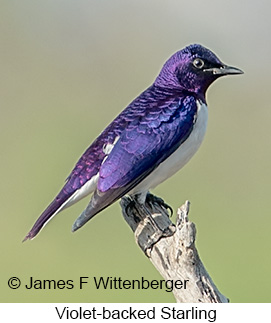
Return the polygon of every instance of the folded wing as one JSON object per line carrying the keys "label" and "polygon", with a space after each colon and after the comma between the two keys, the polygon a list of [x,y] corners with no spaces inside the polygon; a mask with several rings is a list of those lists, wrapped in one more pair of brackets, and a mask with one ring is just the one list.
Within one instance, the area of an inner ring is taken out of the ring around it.
{"label": "folded wing", "polygon": [[73,226],[73,231],[78,229],[96,214],[126,194],[151,173],[156,167],[173,153],[189,136],[193,128],[196,119],[197,109],[196,100],[192,97],[185,97],[185,99],[173,99],[161,106],[151,109],[142,117],[135,120],[129,124],[123,132],[112,150],[100,168],[97,187],[87,208],[76,221]]}

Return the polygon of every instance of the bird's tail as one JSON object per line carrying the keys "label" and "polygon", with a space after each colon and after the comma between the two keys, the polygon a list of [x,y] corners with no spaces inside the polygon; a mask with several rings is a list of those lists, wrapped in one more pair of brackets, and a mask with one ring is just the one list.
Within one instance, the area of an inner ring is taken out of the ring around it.
{"label": "bird's tail", "polygon": [[115,197],[114,194],[109,191],[104,193],[96,189],[94,192],[88,205],[86,208],[76,220],[74,223],[72,227],[72,232],[76,231],[89,221],[92,218],[97,214],[103,210],[114,202],[119,198],[119,196]]}
{"label": "bird's tail", "polygon": [[93,217],[103,209],[107,206],[102,207],[104,208],[98,207],[97,208],[97,203],[95,198],[97,193],[95,192],[92,197],[87,207],[86,208],[76,220],[73,225],[72,228],[72,232],[74,232],[78,230],[80,228]]}

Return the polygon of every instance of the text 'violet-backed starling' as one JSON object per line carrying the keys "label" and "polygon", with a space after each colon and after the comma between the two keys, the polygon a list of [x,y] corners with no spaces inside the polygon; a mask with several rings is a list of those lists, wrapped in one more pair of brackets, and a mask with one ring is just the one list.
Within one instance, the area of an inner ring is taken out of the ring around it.
{"label": "text 'violet-backed starling'", "polygon": [[93,192],[90,202],[87,207],[74,223],[71,231],[76,231],[95,215],[125,195],[136,195],[139,202],[144,204],[149,189],[153,188],[174,174],[186,164],[198,149],[203,139],[207,127],[208,111],[205,96],[206,91],[210,84],[220,77],[231,74],[239,74],[244,73],[239,69],[228,66],[221,62],[214,53],[200,45],[193,44],[177,52],[167,60],[154,83],[129,104],[107,127],[90,146],[78,161],[58,195],[40,216],[24,240],[33,239],[53,216]]}

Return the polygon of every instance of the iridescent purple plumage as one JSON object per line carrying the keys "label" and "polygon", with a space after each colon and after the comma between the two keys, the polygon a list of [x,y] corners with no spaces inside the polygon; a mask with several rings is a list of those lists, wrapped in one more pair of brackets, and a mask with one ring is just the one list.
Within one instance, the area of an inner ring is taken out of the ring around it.
{"label": "iridescent purple plumage", "polygon": [[[130,104],[100,135],[85,152],[75,166],[62,189],[54,200],[38,219],[24,240],[31,239],[35,237],[47,221],[57,213],[86,195],[94,191],[92,198],[87,208],[74,224],[73,231],[75,231],[96,214],[126,194],[130,192],[178,149],[182,146],[193,130],[197,117],[199,101],[205,103],[205,91],[212,82],[220,76],[228,74],[240,74],[240,70],[226,66],[210,51],[199,45],[191,45],[176,53],[166,62],[154,83]],[[197,58],[206,64],[199,68],[195,62]]]}

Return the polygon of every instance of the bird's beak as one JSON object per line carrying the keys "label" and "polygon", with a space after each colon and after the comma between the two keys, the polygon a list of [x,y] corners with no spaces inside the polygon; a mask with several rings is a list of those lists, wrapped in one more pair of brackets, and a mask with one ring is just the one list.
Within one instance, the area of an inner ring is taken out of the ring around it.
{"label": "bird's beak", "polygon": [[225,65],[219,68],[211,68],[203,70],[206,72],[210,72],[215,75],[221,76],[226,75],[242,74],[245,73],[241,70],[235,67],[232,67],[230,66]]}

